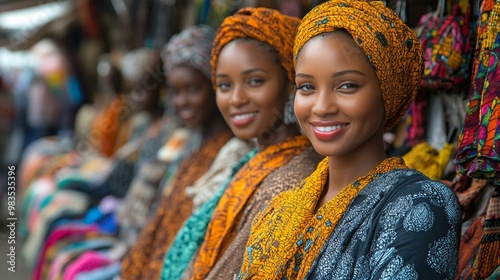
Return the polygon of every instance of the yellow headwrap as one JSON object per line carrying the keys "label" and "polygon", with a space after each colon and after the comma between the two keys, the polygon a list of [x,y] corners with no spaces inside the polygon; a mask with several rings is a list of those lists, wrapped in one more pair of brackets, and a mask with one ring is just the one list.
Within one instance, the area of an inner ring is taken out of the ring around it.
{"label": "yellow headwrap", "polygon": [[212,48],[211,64],[212,70],[212,81],[215,86],[215,70],[220,51],[227,44],[235,39],[248,37],[268,44],[274,48],[278,53],[281,64],[286,71],[288,79],[294,84],[295,76],[292,54],[294,39],[300,20],[297,18],[284,15],[275,10],[266,8],[255,8],[249,7],[241,9],[232,16],[225,18],[217,31]]}
{"label": "yellow headwrap", "polygon": [[354,38],[354,42],[358,44],[374,68],[379,81],[383,99],[385,112],[385,131],[389,130],[398,123],[407,110],[418,90],[423,71],[423,51],[418,39],[409,27],[399,18],[395,12],[385,6],[381,1],[351,0],[334,0],[323,3],[311,10],[303,19],[299,27],[293,50],[294,64],[299,53],[304,44],[317,35],[341,29],[346,30]]}

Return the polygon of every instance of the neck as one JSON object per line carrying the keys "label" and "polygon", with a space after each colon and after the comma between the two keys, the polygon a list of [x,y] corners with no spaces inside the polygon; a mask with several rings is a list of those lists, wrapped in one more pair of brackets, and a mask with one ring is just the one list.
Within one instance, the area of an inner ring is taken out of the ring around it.
{"label": "neck", "polygon": [[229,130],[229,128],[226,123],[222,116],[221,116],[218,112],[215,117],[209,122],[204,125],[201,131],[203,139],[205,139],[212,136],[225,130]]}
{"label": "neck", "polygon": [[282,123],[278,127],[274,128],[269,128],[269,132],[268,130],[267,133],[262,133],[257,136],[257,144],[259,151],[261,151],[272,145],[280,143],[285,141],[289,137],[296,136],[300,135],[300,131],[296,125],[286,125]]}
{"label": "neck", "polygon": [[374,145],[370,145],[363,147],[361,147],[352,153],[349,153],[348,155],[336,157],[332,156],[328,156],[329,168],[329,177],[328,186],[329,192],[338,193],[343,188],[360,177],[368,173],[376,167],[387,158],[382,141],[378,141]]}

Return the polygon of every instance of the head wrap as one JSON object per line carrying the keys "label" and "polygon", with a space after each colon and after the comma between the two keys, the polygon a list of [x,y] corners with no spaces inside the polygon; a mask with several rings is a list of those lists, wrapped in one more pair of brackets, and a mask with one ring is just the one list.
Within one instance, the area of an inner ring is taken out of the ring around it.
{"label": "head wrap", "polygon": [[386,131],[395,126],[408,109],[418,90],[423,71],[423,53],[422,48],[417,38],[409,27],[399,18],[395,12],[385,6],[381,1],[351,0],[332,0],[324,3],[314,8],[303,18],[296,37],[293,54],[295,64],[299,52],[306,42],[317,35],[340,29],[344,29],[354,38],[354,42],[360,47],[374,68],[380,84],[385,112],[385,122],[384,127]]}
{"label": "head wrap", "polygon": [[250,7],[241,9],[232,16],[226,17],[218,29],[213,45],[212,50],[211,64],[213,73],[212,80],[215,85],[215,69],[220,52],[223,47],[230,42],[238,38],[251,38],[258,41],[266,43],[274,48],[278,53],[281,64],[286,71],[289,80],[294,84],[295,76],[292,54],[293,44],[294,39],[300,19],[284,15],[275,10],[266,8],[255,8]]}
{"label": "head wrap", "polygon": [[159,63],[160,59],[159,53],[156,49],[143,48],[139,48],[129,52],[125,54],[122,60],[121,71],[124,79],[136,82],[140,81],[147,72],[148,69],[152,69]]}
{"label": "head wrap", "polygon": [[178,34],[174,35],[164,47],[162,52],[162,56],[164,63],[164,69],[166,73],[179,66],[188,66],[201,71],[209,80],[211,77],[210,60],[211,48],[215,32],[214,29],[209,26],[203,25],[188,27]]}

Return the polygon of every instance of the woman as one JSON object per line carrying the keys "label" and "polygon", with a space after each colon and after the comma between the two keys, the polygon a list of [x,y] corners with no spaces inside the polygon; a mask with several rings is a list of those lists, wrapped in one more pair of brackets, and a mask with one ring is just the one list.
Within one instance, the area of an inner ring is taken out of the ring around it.
{"label": "woman", "polygon": [[[233,136],[216,107],[215,96],[210,78],[210,52],[214,34],[214,30],[207,26],[195,26],[186,29],[172,38],[164,49],[164,55],[166,82],[177,116],[190,132],[181,154],[184,154],[186,149],[191,149],[196,139],[192,132],[198,131],[201,138],[198,149],[184,155],[176,155],[182,159],[178,165],[175,159],[173,163],[178,167],[173,171],[170,167],[162,172],[163,178],[160,191],[155,193],[157,202],[150,219],[143,225],[143,229],[138,234],[137,240],[128,254],[122,261],[122,279],[157,279],[160,275],[164,253],[176,233],[192,210],[192,199],[186,195],[186,189],[190,186],[209,169],[219,151]],[[138,225],[134,206],[120,211],[120,216],[127,218],[127,216],[133,217],[134,225]],[[158,154],[169,157],[167,151],[161,149]],[[174,143],[170,148],[177,148]],[[136,193],[141,194],[140,187]],[[150,169],[145,172],[154,172]]]}
{"label": "woman", "polygon": [[456,197],[446,186],[406,167],[401,158],[386,158],[383,142],[383,132],[397,124],[417,92],[422,73],[422,51],[417,39],[395,13],[379,1],[333,0],[318,6],[305,16],[298,31],[294,46],[297,91],[295,102],[295,112],[300,125],[318,153],[327,156],[310,176],[296,188],[278,195],[255,219],[238,279],[452,279],[456,271],[460,225],[460,212]]}
{"label": "woman", "polygon": [[[277,10],[261,8],[244,8],[224,20],[219,28],[214,41],[211,64],[213,71],[212,79],[216,86],[217,104],[226,121],[235,135],[241,139],[257,138],[258,153],[250,159],[238,172],[230,182],[215,208],[213,216],[206,230],[206,234],[197,254],[193,257],[192,266],[184,273],[183,278],[200,279],[230,279],[237,274],[240,267],[252,220],[256,213],[264,207],[273,196],[296,185],[311,172],[321,158],[313,151],[307,138],[300,135],[298,127],[287,117],[285,112],[293,112],[291,100],[295,88],[293,83],[294,75],[292,59],[292,45],[299,19],[280,14]],[[174,262],[166,266],[167,270],[176,268],[178,264]],[[163,279],[176,279],[167,276]]]}

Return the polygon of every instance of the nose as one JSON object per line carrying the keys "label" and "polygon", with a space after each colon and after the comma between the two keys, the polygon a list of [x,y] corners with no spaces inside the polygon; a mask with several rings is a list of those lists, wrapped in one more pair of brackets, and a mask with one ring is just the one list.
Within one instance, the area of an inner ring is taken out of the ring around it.
{"label": "nose", "polygon": [[181,91],[174,94],[173,98],[172,96],[172,101],[175,107],[180,108],[187,106],[189,102],[188,101],[188,95]]}
{"label": "nose", "polygon": [[338,112],[337,98],[335,93],[325,90],[320,90],[316,95],[316,96],[312,109],[312,113],[318,116],[324,116],[337,114]]}
{"label": "nose", "polygon": [[231,105],[237,107],[241,106],[249,102],[248,97],[243,87],[244,86],[240,86],[236,85],[231,95],[230,104]]}

